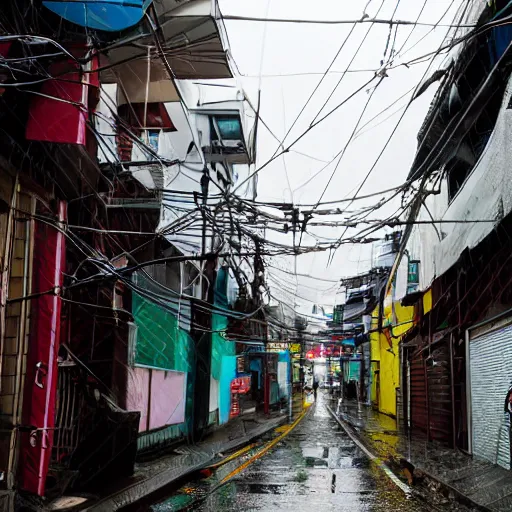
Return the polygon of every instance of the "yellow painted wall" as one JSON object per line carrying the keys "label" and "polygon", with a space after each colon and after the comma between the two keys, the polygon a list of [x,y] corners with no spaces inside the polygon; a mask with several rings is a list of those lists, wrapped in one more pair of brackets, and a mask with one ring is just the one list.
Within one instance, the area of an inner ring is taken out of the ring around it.
{"label": "yellow painted wall", "polygon": [[[385,332],[374,332],[370,333],[371,355],[371,366],[372,378],[371,399],[373,404],[378,406],[379,411],[389,415],[396,416],[396,390],[400,384],[400,351],[399,342],[402,337],[413,325],[414,307],[404,307],[398,302],[393,302],[393,320],[391,332],[391,347]],[[372,330],[377,328],[378,309],[372,315]],[[389,311],[386,318],[390,318]],[[378,370],[378,379],[375,371]]]}
{"label": "yellow painted wall", "polygon": [[371,361],[371,365],[370,369],[371,373],[371,403],[373,407],[378,407],[379,392],[377,375],[380,370],[380,363],[378,360],[377,362]]}
{"label": "yellow painted wall", "polygon": [[371,371],[371,401],[372,405],[377,406],[378,404],[378,397],[377,378],[376,373],[379,369],[380,355],[380,349],[379,332],[374,332],[378,327],[378,321],[379,309],[377,306],[372,313],[371,331],[369,336],[370,340],[370,349]]}
{"label": "yellow painted wall", "polygon": [[372,318],[370,330],[371,331],[369,336],[370,340],[370,349],[371,361],[380,361],[380,354],[379,333],[375,331],[377,331],[378,326],[378,322],[379,308],[377,307],[372,313]]}
{"label": "yellow painted wall", "polygon": [[393,329],[393,336],[400,336],[400,337],[408,331],[413,327],[414,311],[414,306],[402,306],[399,301],[394,303],[394,308],[396,323]]}
{"label": "yellow painted wall", "polygon": [[379,333],[380,353],[380,366],[378,403],[380,412],[394,416],[396,415],[396,388],[399,387],[399,381],[400,361],[398,339],[392,338],[392,347],[390,347],[387,337],[384,333]]}

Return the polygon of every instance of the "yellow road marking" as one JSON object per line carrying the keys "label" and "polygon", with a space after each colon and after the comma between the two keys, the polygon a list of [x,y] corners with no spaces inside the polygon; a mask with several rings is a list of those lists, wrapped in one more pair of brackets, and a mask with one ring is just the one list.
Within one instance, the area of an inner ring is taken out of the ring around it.
{"label": "yellow road marking", "polygon": [[264,455],[279,442],[289,434],[298,424],[304,417],[307,412],[307,409],[301,413],[301,414],[292,424],[287,426],[286,430],[278,436],[278,437],[271,441],[257,453],[250,458],[245,462],[239,466],[220,481],[221,486],[248,467],[252,463],[260,458]]}
{"label": "yellow road marking", "polygon": [[205,468],[203,469],[214,469],[218,468],[227,463],[235,459],[244,454],[252,449],[258,445],[254,443],[250,444],[239,450],[227,457],[216,463]]}

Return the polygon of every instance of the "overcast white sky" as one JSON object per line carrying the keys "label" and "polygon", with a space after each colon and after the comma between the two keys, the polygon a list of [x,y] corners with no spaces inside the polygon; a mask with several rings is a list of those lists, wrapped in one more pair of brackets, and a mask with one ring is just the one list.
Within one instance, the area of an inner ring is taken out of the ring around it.
{"label": "overcast white sky", "polygon": [[[314,25],[226,21],[232,53],[242,75],[242,85],[255,105],[261,65],[262,118],[280,139],[284,136],[342,44],[353,25]],[[315,158],[291,152],[266,167],[259,175],[258,199],[266,201],[293,201],[297,203],[314,203],[318,201],[334,168],[332,164],[305,186],[300,186],[317,172],[345,146],[359,118],[372,89],[361,92],[324,122],[316,127],[292,149]],[[223,14],[257,17],[313,19],[360,19],[365,9],[368,16],[377,18],[390,19],[396,7],[395,19],[415,21],[423,7],[420,22],[436,23],[447,10],[443,23],[451,23],[462,0],[427,0],[424,6],[424,0],[314,0],[254,0],[250,2],[235,0],[219,0]],[[290,143],[307,128],[335,87],[366,34],[370,31],[349,69],[366,71],[347,73],[322,112],[327,112],[370,79],[383,58],[389,35],[389,25],[359,24],[354,30],[333,67],[334,72],[328,75],[286,140]],[[353,194],[373,164],[397,122],[410,94],[369,125],[381,123],[356,138],[348,147],[324,197],[324,201],[339,199]],[[406,179],[417,145],[416,136],[437,86],[433,86],[411,106],[383,156],[360,193],[365,194],[399,185]],[[332,280],[362,272],[370,268],[371,246],[345,245],[337,251],[332,263],[328,265],[328,252],[298,256],[297,272]],[[330,306],[334,303],[337,286],[328,282],[305,278],[298,278],[272,270],[268,280],[274,293],[281,299],[290,301],[295,290],[303,307],[311,301]],[[421,80],[428,67],[426,63],[390,70],[373,95],[361,124],[367,121],[401,97]],[[448,28],[414,27],[400,26],[397,31],[394,49],[403,51],[394,58],[395,65],[438,49],[446,35]],[[261,124],[258,135],[258,166],[268,160],[276,150],[278,143]],[[311,228],[315,234],[335,239],[341,235],[343,228]],[[291,270],[294,266],[293,259],[282,257],[272,263]],[[385,218],[400,205],[396,202],[393,208],[376,213],[374,218]],[[314,244],[314,238],[305,235],[302,244]],[[291,236],[280,238],[276,236],[276,240],[291,244]],[[429,74],[440,65],[438,60],[430,69]],[[393,29],[387,55],[395,37]],[[351,209],[368,203],[358,201]],[[281,281],[281,286],[276,285],[275,278]]]}

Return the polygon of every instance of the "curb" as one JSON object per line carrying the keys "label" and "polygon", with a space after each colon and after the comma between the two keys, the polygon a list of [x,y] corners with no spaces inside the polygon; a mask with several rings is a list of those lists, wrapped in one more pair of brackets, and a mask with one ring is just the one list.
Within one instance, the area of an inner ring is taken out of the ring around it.
{"label": "curb", "polygon": [[376,455],[367,447],[361,438],[348,423],[337,416],[330,406],[326,405],[328,411],[342,428],[354,443],[366,454],[369,459],[374,461],[385,474],[392,480],[395,485],[407,495],[415,494],[415,490],[406,484]]}
{"label": "curb", "polygon": [[242,438],[229,441],[222,445],[217,447],[210,453],[205,453],[203,460],[188,465],[166,469],[157,473],[150,478],[139,481],[109,496],[105,497],[94,503],[75,508],[72,510],[84,512],[112,512],[134,504],[146,498],[150,495],[186,476],[204,468],[215,459],[217,453],[230,451],[240,448],[280,426],[287,420],[284,415],[279,421],[271,421],[271,424],[265,424],[249,433]]}
{"label": "curb", "polygon": [[[285,430],[278,435],[277,437],[268,442],[256,453],[247,460],[236,467],[215,486],[210,489],[205,495],[197,497],[192,501],[186,505],[186,510],[195,510],[198,505],[206,500],[210,496],[218,491],[234,477],[242,472],[253,463],[262,457],[276,445],[291,433],[296,427],[308,414],[311,408],[307,407],[292,424],[285,424]],[[226,461],[233,456],[230,456],[223,460]],[[248,445],[253,447],[256,445]]]}
{"label": "curb", "polygon": [[[445,498],[455,500],[464,505],[480,512],[494,512],[487,507],[476,502],[449,484],[421,468],[417,468],[421,471],[428,483],[439,488],[434,491],[442,494]],[[365,452],[371,453],[374,458],[379,459],[376,455],[372,453],[367,445],[364,435],[359,432],[357,427],[351,422],[337,416],[328,405],[327,407],[329,411],[340,425],[351,438],[355,438],[358,445],[362,445]],[[400,480],[400,482],[408,488],[410,492],[421,498],[426,498],[423,494],[413,488],[406,485]],[[385,463],[381,462],[381,465],[394,475],[398,479],[400,478]],[[400,454],[398,455],[415,467],[412,461]],[[390,456],[398,463],[396,456]]]}
{"label": "curb", "polygon": [[421,469],[426,478],[432,483],[441,487],[436,491],[438,492],[448,499],[454,499],[464,505],[480,512],[494,512],[487,507],[476,502],[450,485],[429,473]]}

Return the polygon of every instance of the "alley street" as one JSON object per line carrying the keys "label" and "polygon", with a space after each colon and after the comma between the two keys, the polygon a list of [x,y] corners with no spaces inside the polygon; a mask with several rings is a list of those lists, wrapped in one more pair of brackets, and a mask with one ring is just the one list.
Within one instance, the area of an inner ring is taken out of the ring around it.
{"label": "alley street", "polygon": [[319,401],[293,431],[271,451],[251,464],[244,470],[234,476],[223,487],[218,484],[227,475],[236,471],[243,461],[239,459],[224,466],[209,478],[188,484],[164,501],[152,506],[152,512],[168,512],[186,509],[191,510],[224,512],[233,511],[335,511],[339,512],[380,511],[422,511],[433,510],[432,506],[419,499],[407,497],[390,479],[375,462],[371,461],[344,432],[327,410],[327,400],[320,394]]}

